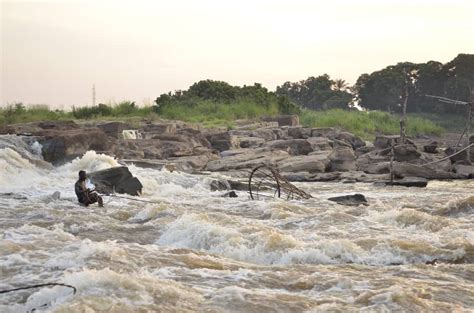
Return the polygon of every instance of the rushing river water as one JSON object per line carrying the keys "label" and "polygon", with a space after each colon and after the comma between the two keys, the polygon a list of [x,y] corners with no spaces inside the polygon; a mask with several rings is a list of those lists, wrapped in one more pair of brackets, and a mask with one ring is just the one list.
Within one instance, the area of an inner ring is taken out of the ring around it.
{"label": "rushing river water", "polygon": [[[55,312],[147,312],[258,312],[439,311],[474,311],[474,181],[430,182],[427,188],[375,187],[371,184],[305,183],[297,185],[315,197],[309,200],[288,202],[280,200],[252,201],[245,192],[238,192],[238,198],[222,198],[219,192],[210,192],[210,177],[130,167],[131,172],[144,184],[144,199],[155,203],[146,203],[126,199],[105,197],[105,207],[82,207],[77,204],[73,188],[79,170],[93,171],[119,165],[113,158],[90,152],[68,164],[52,169],[36,165],[5,146],[0,152],[0,290],[48,282],[59,282],[76,286],[77,294],[64,287],[52,287],[0,294],[0,312],[50,311]],[[369,206],[343,206],[326,200],[332,196],[356,193],[365,194]],[[62,195],[56,200],[50,196],[56,190]],[[436,260],[436,265],[425,264]]]}

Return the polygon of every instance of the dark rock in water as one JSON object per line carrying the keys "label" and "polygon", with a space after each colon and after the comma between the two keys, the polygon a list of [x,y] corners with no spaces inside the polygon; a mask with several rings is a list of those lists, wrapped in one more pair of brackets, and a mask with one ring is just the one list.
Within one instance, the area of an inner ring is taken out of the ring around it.
{"label": "dark rock in water", "polygon": [[143,187],[141,183],[137,178],[132,176],[132,175],[127,167],[123,166],[124,167],[115,167],[91,173],[88,173],[88,176],[96,187],[96,190],[101,193],[110,193],[114,192],[119,193],[124,193],[136,196],[141,194]]}
{"label": "dark rock in water", "polygon": [[230,189],[230,185],[228,181],[223,179],[216,179],[211,182],[210,187],[211,191],[215,191],[228,190]]}
{"label": "dark rock in water", "polygon": [[428,183],[428,180],[424,178],[418,177],[404,177],[403,179],[393,180],[391,183],[390,181],[378,182],[377,185],[384,186],[395,186],[416,187],[426,187]]}
{"label": "dark rock in water", "polygon": [[424,146],[423,148],[424,152],[429,153],[433,153],[431,154],[437,153],[438,143],[435,141],[434,141],[429,144]]}
{"label": "dark rock in water", "polygon": [[413,164],[407,163],[393,162],[393,173],[398,177],[420,177],[428,179],[437,179],[441,180],[446,179],[455,179],[464,178],[460,175],[455,173],[438,170],[431,168],[419,166]]}
{"label": "dark rock in water", "polygon": [[238,190],[243,191],[248,191],[249,186],[248,184],[248,180],[229,180],[228,182],[230,186],[230,189]]}
{"label": "dark rock in water", "polygon": [[22,195],[13,193],[11,192],[7,192],[9,193],[0,193],[0,198],[12,199],[19,200],[27,200],[28,198]]}
{"label": "dark rock in water", "polygon": [[235,191],[231,191],[229,192],[228,192],[222,195],[221,197],[237,198],[238,196]]}
{"label": "dark rock in water", "polygon": [[329,198],[327,199],[342,205],[357,206],[361,204],[364,205],[368,205],[367,201],[364,195],[360,194],[355,194],[351,195],[341,196]]}

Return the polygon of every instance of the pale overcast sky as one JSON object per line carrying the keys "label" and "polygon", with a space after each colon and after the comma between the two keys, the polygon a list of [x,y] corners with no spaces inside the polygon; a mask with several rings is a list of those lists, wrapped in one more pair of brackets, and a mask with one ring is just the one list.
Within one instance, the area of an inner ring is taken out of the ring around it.
{"label": "pale overcast sky", "polygon": [[92,84],[96,84],[97,102],[133,100],[138,103],[151,102],[161,93],[189,87],[192,83],[204,79],[222,80],[237,85],[261,83],[271,90],[286,81],[295,81],[327,73],[333,78],[343,78],[352,85],[361,73],[369,73],[400,61],[425,62],[432,60],[447,62],[460,53],[474,53],[474,1],[470,0],[407,0],[391,1],[369,0],[347,1],[284,0],[278,1],[179,1],[1,1],[1,76],[0,105],[21,101],[25,103],[44,103],[59,107],[92,104]]}

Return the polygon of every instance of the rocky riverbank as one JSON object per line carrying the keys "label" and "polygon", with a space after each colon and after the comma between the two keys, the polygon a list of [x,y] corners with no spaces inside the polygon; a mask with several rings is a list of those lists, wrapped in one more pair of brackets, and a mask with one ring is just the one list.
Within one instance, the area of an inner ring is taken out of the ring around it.
{"label": "rocky riverbank", "polygon": [[[255,122],[243,122],[234,129],[207,129],[198,125],[175,121],[143,121],[134,125],[121,122],[93,122],[78,124],[72,121],[59,121],[9,125],[0,129],[0,134],[20,135],[26,145],[36,141],[41,145],[41,152],[45,161],[58,165],[71,160],[91,150],[113,156],[126,163],[133,163],[139,166],[191,172],[223,172],[235,177],[245,177],[249,170],[262,163],[274,166],[290,181],[327,181],[362,182],[389,181],[391,171],[397,183],[415,186],[432,179],[468,179],[474,177],[474,148],[469,162],[465,151],[449,159],[456,147],[421,138],[409,138],[404,145],[400,143],[398,136],[377,136],[374,142],[367,142],[351,133],[335,128],[309,128],[300,126],[298,116],[282,116]],[[143,137],[139,139],[123,139],[122,130],[136,129]],[[474,143],[474,135],[469,140]]]}

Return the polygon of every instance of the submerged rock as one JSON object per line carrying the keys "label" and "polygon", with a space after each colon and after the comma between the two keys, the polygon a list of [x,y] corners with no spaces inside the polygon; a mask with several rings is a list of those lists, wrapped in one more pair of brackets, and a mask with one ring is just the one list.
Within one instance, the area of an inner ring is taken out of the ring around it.
{"label": "submerged rock", "polygon": [[391,181],[376,182],[375,185],[380,186],[396,186],[415,187],[426,187],[428,183],[428,180],[424,178],[420,177],[404,177],[404,178]]}
{"label": "submerged rock", "polygon": [[355,206],[357,206],[361,204],[364,205],[368,205],[367,201],[364,195],[360,194],[354,194],[352,195],[348,195],[329,198],[327,200],[332,201],[342,205]]}
{"label": "submerged rock", "polygon": [[136,196],[141,194],[143,186],[139,180],[131,174],[128,168],[124,166],[121,167],[115,167],[95,172],[89,173],[88,172],[88,176],[92,181],[96,187],[96,190],[101,193],[124,193]]}

